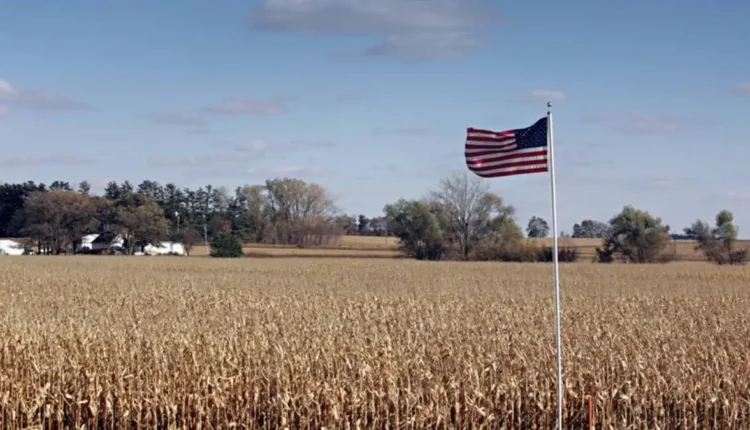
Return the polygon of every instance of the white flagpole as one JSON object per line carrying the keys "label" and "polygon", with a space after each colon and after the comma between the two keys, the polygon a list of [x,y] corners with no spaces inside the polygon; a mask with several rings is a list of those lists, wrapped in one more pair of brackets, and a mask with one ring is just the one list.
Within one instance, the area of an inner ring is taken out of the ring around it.
{"label": "white flagpole", "polygon": [[552,224],[553,246],[552,246],[554,278],[555,306],[556,330],[557,368],[557,381],[558,429],[563,430],[563,391],[562,368],[562,350],[561,329],[560,306],[559,270],[558,251],[557,210],[554,149],[554,140],[553,125],[551,109],[552,104],[548,101],[547,105],[548,109],[547,114],[548,124],[548,140],[549,152],[548,156],[549,162],[551,193],[552,219]]}

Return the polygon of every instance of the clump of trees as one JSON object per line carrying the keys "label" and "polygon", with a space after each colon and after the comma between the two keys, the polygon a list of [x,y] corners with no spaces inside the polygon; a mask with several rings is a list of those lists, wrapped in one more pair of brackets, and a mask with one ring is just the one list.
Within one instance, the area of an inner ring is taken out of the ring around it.
{"label": "clump of trees", "polygon": [[733,214],[727,210],[721,210],[715,217],[715,225],[712,229],[706,222],[697,219],[691,226],[684,229],[684,234],[696,237],[697,244],[696,249],[702,251],[707,259],[720,265],[729,264],[729,265],[746,264],[748,255],[748,249],[738,248],[738,228],[733,224],[734,219]]}
{"label": "clump of trees", "polygon": [[545,220],[536,216],[534,216],[529,220],[526,231],[528,237],[533,238],[542,238],[547,237],[550,231],[550,227]]}
{"label": "clump of trees", "polygon": [[573,229],[572,238],[604,238],[606,237],[610,226],[606,223],[593,220],[585,220],[578,224],[579,223],[574,224]]}
{"label": "clump of trees", "polygon": [[[386,220],[394,235],[400,239],[402,251],[408,256],[419,259],[430,260],[452,259],[465,260],[545,261],[550,254],[543,248],[525,241],[522,229],[514,219],[515,208],[505,203],[501,197],[489,191],[487,182],[464,173],[450,176],[441,181],[438,188],[422,199],[409,200],[403,199],[385,206]],[[561,261],[570,261],[576,259],[576,252],[559,253]],[[536,222],[540,227],[547,224],[542,220]]]}
{"label": "clump of trees", "polygon": [[618,255],[622,260],[632,263],[651,263],[668,261],[669,257],[664,252],[671,238],[669,234],[670,227],[663,224],[661,218],[653,216],[647,211],[637,209],[632,206],[625,206],[620,213],[611,218],[608,226],[603,236],[603,246],[597,249],[598,258],[600,262],[612,262]]}

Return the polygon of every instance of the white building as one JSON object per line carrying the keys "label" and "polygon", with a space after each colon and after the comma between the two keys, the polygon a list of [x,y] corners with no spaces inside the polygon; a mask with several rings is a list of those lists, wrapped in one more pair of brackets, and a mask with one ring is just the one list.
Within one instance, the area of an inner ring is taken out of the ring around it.
{"label": "white building", "polygon": [[90,234],[82,237],[79,243],[76,244],[75,252],[96,251],[106,250],[112,247],[122,247],[124,244],[124,239],[119,235],[112,237],[112,236],[97,234]]}
{"label": "white building", "polygon": [[25,251],[25,247],[21,244],[17,242],[10,240],[4,239],[0,239],[0,255],[23,255]]}
{"label": "white building", "polygon": [[180,243],[174,242],[160,242],[155,245],[151,244],[144,246],[144,255],[169,255],[173,254],[182,255],[187,255],[184,245]]}

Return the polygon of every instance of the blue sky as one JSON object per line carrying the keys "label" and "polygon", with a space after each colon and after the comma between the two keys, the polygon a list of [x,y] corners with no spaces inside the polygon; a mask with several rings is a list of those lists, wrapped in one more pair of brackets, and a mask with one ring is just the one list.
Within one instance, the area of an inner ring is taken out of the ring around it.
{"label": "blue sky", "polygon": [[[88,180],[100,189],[108,180],[173,182],[184,187],[260,184],[265,178],[291,176],[327,185],[343,211],[378,216],[387,202],[424,196],[444,175],[467,170],[462,157],[466,126],[500,129],[526,127],[545,114],[547,99],[554,103],[560,229],[567,230],[584,218],[606,220],[628,203],[653,212],[679,231],[698,217],[708,221],[723,207],[733,211],[743,237],[750,237],[750,134],[742,128],[750,114],[750,59],[747,32],[750,2],[679,0],[486,2],[471,0],[295,0],[225,1],[179,0],[108,2],[89,0],[43,1],[0,1],[0,181]],[[517,208],[518,220],[524,225],[531,215],[550,218],[548,175],[538,174],[490,180],[491,187]]]}

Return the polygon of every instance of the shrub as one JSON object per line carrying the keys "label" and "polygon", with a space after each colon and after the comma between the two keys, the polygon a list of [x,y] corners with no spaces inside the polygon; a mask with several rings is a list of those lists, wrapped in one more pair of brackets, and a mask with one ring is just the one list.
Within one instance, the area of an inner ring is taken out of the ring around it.
{"label": "shrub", "polygon": [[[578,258],[578,252],[577,248],[566,246],[558,247],[558,262],[576,262]],[[539,262],[552,262],[554,253],[552,247],[543,247],[539,253]]]}
{"label": "shrub", "polygon": [[[495,245],[488,245],[478,246],[474,251],[472,260],[485,261],[522,262],[553,262],[553,252],[552,247],[540,247],[534,243],[528,242],[516,243],[512,243],[499,246]],[[563,262],[575,262],[578,258],[578,249],[568,246],[558,246],[558,261]]]}
{"label": "shrub", "polygon": [[243,256],[242,246],[236,236],[229,234],[224,234],[219,236],[218,236],[212,240],[211,245],[210,256],[217,258],[237,258]]}
{"label": "shrub", "polygon": [[612,263],[614,260],[614,251],[609,248],[604,248],[596,247],[596,255],[593,260],[600,263]]}
{"label": "shrub", "polygon": [[747,263],[750,252],[750,249],[746,248],[740,249],[735,251],[731,253],[730,258],[730,264],[743,265]]}

